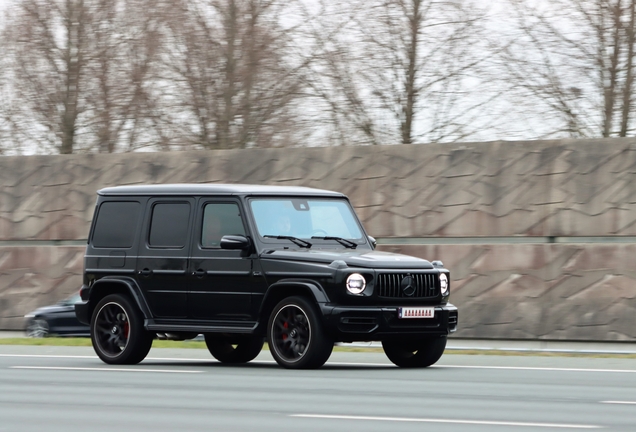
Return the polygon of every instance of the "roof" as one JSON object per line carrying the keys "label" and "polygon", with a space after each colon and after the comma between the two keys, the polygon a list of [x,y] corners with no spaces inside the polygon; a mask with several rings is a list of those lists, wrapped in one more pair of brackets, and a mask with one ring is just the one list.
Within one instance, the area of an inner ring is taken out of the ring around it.
{"label": "roof", "polygon": [[153,185],[137,185],[110,187],[99,190],[98,194],[104,196],[156,195],[168,196],[185,195],[283,195],[302,196],[309,195],[320,196],[343,197],[342,193],[305,187],[293,186],[245,185],[247,184],[218,184],[211,183],[207,184],[175,184]]}

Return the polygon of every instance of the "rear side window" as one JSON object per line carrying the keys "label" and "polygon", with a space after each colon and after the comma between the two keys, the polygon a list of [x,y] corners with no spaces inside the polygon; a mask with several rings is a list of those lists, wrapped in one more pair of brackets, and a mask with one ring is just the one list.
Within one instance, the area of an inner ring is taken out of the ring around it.
{"label": "rear side window", "polygon": [[139,202],[126,201],[128,202],[105,202],[101,204],[98,211],[92,243],[94,248],[129,248],[133,246],[135,233],[140,214],[141,206]]}
{"label": "rear side window", "polygon": [[190,211],[190,204],[186,202],[181,203],[158,203],[153,207],[149,239],[149,246],[155,248],[182,248],[186,245],[188,234]]}

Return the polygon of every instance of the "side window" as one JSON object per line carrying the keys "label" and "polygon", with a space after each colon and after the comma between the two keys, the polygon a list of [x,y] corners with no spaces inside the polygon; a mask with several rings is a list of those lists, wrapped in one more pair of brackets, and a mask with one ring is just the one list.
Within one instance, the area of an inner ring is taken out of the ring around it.
{"label": "side window", "polygon": [[100,248],[131,248],[134,242],[135,231],[137,226],[140,214],[141,206],[139,202],[127,201],[129,202],[103,202],[99,207],[92,240],[93,247]]}
{"label": "side window", "polygon": [[201,242],[202,247],[207,248],[216,248],[220,247],[220,240],[225,235],[245,235],[245,231],[238,205],[234,203],[211,203],[205,205],[203,219]]}
{"label": "side window", "polygon": [[169,248],[176,249],[183,248],[187,242],[190,213],[190,203],[176,202],[174,203],[158,203],[153,206],[149,238],[148,242],[150,247],[157,248]]}

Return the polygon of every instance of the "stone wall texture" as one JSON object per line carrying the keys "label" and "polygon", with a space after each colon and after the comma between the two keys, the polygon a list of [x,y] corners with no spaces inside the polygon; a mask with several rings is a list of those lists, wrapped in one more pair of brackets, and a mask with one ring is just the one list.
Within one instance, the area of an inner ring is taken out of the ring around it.
{"label": "stone wall texture", "polygon": [[87,237],[97,190],[106,186],[149,183],[238,183],[300,185],[341,191],[350,197],[369,234],[381,239],[380,248],[443,261],[452,272],[452,300],[460,309],[459,337],[568,340],[636,340],[636,140],[616,139],[411,145],[403,146],[233,150],[198,152],[0,157],[0,329],[21,329],[24,314],[36,307],[56,301],[80,288],[83,252],[81,241]]}

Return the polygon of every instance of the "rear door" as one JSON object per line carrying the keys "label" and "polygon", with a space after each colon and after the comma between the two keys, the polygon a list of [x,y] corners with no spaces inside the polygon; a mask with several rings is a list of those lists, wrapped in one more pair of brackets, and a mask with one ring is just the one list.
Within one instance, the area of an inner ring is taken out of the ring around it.
{"label": "rear door", "polygon": [[187,314],[187,287],[188,253],[190,246],[190,231],[194,214],[194,206],[195,200],[191,198],[154,198],[149,200],[143,230],[144,237],[140,241],[136,272],[136,277],[139,285],[144,293],[153,314],[157,318],[185,318]]}

